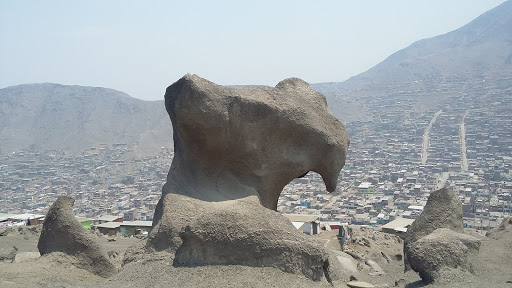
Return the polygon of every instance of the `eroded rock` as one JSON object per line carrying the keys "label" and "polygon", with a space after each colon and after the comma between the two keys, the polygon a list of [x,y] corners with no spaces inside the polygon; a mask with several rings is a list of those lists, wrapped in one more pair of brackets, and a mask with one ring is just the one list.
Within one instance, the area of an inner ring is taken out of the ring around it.
{"label": "eroded rock", "polygon": [[17,253],[15,257],[14,262],[21,262],[29,260],[36,259],[40,257],[40,253],[38,252],[20,252],[22,253]]}
{"label": "eroded rock", "polygon": [[194,75],[187,75],[166,89],[165,104],[173,125],[175,155],[154,216],[154,227],[149,235],[146,249],[147,253],[168,253],[175,266],[189,266],[215,264],[233,264],[277,267],[286,272],[302,274],[313,280],[336,277],[328,273],[334,263],[329,263],[329,256],[321,245],[311,241],[291,225],[290,221],[275,211],[282,188],[292,180],[310,171],[318,172],[322,177],[328,191],[334,191],[339,173],[344,164],[349,141],[348,136],[342,124],[334,118],[327,107],[325,97],[311,88],[304,81],[294,78],[282,81],[275,88],[261,87],[228,88],[220,86]]}
{"label": "eroded rock", "polygon": [[368,259],[365,262],[366,265],[371,268],[372,272],[370,272],[370,275],[381,275],[385,274],[384,270],[382,269],[378,263],[372,260]]}
{"label": "eroded rock", "polygon": [[473,267],[468,257],[478,254],[480,243],[480,239],[462,233],[463,229],[462,204],[452,191],[446,188],[432,192],[422,213],[408,229],[404,241],[404,262],[406,271],[411,268],[419,274],[423,281],[428,283],[447,278],[450,273],[467,272],[474,273]]}
{"label": "eroded rock", "polygon": [[439,228],[445,228],[462,233],[463,231],[463,221],[462,204],[452,191],[447,188],[442,188],[431,193],[429,197],[422,213],[411,225],[407,230],[404,239],[404,262],[406,271],[410,268],[408,256],[409,245]]}
{"label": "eroded rock", "polygon": [[432,282],[439,279],[441,270],[451,268],[455,268],[473,273],[473,267],[471,263],[468,259],[469,255],[474,255],[478,253],[480,245],[480,240],[475,237],[455,232],[449,229],[444,228],[440,228],[426,236],[412,243],[409,248],[408,257],[411,268],[419,274],[423,281],[428,282]]}
{"label": "eroded rock", "polygon": [[50,208],[46,216],[38,244],[38,249],[41,256],[57,252],[61,252],[73,257],[77,260],[72,263],[78,267],[100,276],[107,277],[117,273],[117,270],[108,259],[108,256],[95,241],[94,236],[81,225],[76,219],[72,210],[74,199],[66,196],[60,196]]}
{"label": "eroded rock", "polygon": [[19,249],[15,246],[11,246],[13,247],[9,249],[6,249],[0,248],[0,261],[7,262],[12,262],[15,260],[18,250]]}
{"label": "eroded rock", "polygon": [[344,164],[349,141],[344,126],[329,112],[324,95],[314,90],[305,82],[296,78],[283,80],[275,87],[252,86],[234,89],[220,86],[194,75],[187,75],[166,89],[165,104],[173,125],[175,154],[167,183],[163,190],[164,194],[175,193],[210,202],[238,199],[249,196],[257,196],[264,207],[276,210],[278,198],[284,186],[294,179],[312,171],[319,173],[324,180],[329,193],[335,190],[339,173]]}
{"label": "eroded rock", "polygon": [[507,217],[503,219],[499,225],[490,231],[488,232],[486,236],[490,238],[496,239],[500,238],[500,236],[504,235],[508,235],[507,232],[512,232],[512,217]]}

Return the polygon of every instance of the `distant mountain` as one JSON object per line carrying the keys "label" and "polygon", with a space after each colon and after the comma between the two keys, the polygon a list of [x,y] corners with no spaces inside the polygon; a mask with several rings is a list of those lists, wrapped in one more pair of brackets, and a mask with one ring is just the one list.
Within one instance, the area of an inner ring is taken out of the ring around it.
{"label": "distant mountain", "polygon": [[[340,83],[323,83],[312,85],[318,90],[326,94],[330,106],[335,110],[341,110],[336,106],[344,105],[348,99],[357,102],[360,97],[366,97],[372,95],[387,95],[403,91],[420,91],[423,98],[417,109],[425,109],[429,107],[427,100],[432,96],[439,102],[439,90],[446,92],[463,92],[466,82],[488,81],[489,85],[498,85],[512,76],[512,0],[510,0],[483,14],[466,25],[449,33],[431,38],[418,41],[408,47],[393,54],[383,61],[369,70]],[[338,117],[348,121],[354,120],[349,113],[354,111],[352,106],[362,109],[363,103],[352,103],[347,112],[350,119],[338,113]],[[368,116],[364,113],[355,119]]]}
{"label": "distant mountain", "polygon": [[158,150],[161,146],[172,147],[172,130],[171,123],[165,110],[164,101],[145,101],[133,98],[124,93],[110,89],[93,87],[71,86],[55,84],[27,84],[0,89],[0,153],[4,154],[25,149],[30,149],[35,151],[50,150],[58,150],[70,153],[79,153],[102,144],[111,145],[115,143],[123,143],[135,146],[139,153],[144,154],[151,153]]}
{"label": "distant mountain", "polygon": [[[469,89],[487,91],[494,89],[509,89],[512,85],[512,0],[510,0],[480,16],[463,27],[443,35],[418,41],[408,47],[393,54],[374,67],[344,82],[311,84],[313,88],[325,94],[330,108],[334,115],[344,123],[360,120],[367,121],[375,117],[366,104],[376,97],[400,97],[415,100],[414,110],[427,111],[453,95],[464,95]],[[51,84],[29,84],[0,89],[0,153],[7,153],[29,148],[35,150],[55,149],[71,153],[77,153],[101,144],[123,143],[136,146],[139,153],[147,154],[158,150],[161,146],[172,147],[172,129],[163,101],[145,101],[132,98],[126,94],[111,89]]]}

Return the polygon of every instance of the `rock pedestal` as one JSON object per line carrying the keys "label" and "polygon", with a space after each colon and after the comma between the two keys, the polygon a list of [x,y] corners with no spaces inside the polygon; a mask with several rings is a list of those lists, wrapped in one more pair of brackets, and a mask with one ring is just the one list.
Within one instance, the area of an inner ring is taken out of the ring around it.
{"label": "rock pedestal", "polygon": [[339,172],[344,164],[349,141],[348,136],[342,124],[334,118],[327,107],[325,97],[311,88],[304,81],[294,78],[282,81],[275,88],[254,86],[233,89],[220,86],[194,75],[187,75],[166,89],[165,104],[173,125],[175,155],[155,213],[153,225],[146,247],[146,252],[167,252],[175,266],[189,266],[215,264],[231,264],[278,267],[284,271],[302,274],[316,281],[327,276],[332,266],[340,263],[329,263],[328,256],[321,245],[308,240],[306,236],[296,230],[286,218],[276,212],[278,198],[284,186],[294,179],[314,170],[321,175],[329,192],[335,190]]}

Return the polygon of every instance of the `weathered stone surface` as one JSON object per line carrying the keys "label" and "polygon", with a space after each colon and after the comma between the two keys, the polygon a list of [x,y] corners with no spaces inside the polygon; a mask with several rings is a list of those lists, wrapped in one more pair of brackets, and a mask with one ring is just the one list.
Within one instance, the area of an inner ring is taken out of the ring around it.
{"label": "weathered stone surface", "polygon": [[350,280],[353,275],[351,271],[346,270],[342,263],[339,259],[337,255],[339,254],[334,251],[326,249],[328,255],[327,260],[324,264],[325,266],[323,267],[324,271],[324,276],[328,277],[326,280],[336,287],[341,283],[345,283]]}
{"label": "weathered stone surface", "polygon": [[473,272],[473,268],[471,262],[467,260],[469,256],[478,253],[480,245],[480,240],[474,237],[460,233],[455,232],[449,229],[444,228],[440,228],[426,236],[412,243],[409,247],[408,257],[410,266],[414,271],[418,272],[423,281],[428,282],[436,281],[440,277],[440,273],[443,269],[452,268]]}
{"label": "weathered stone surface", "polygon": [[409,245],[439,228],[446,228],[458,232],[463,232],[463,221],[462,204],[453,192],[447,188],[442,188],[431,193],[422,213],[412,224],[408,229],[405,235],[404,242],[404,262],[406,271],[410,268],[408,258],[408,250]]}
{"label": "weathered stone surface", "polygon": [[60,196],[50,208],[46,216],[38,244],[38,249],[41,256],[55,252],[62,252],[76,258],[75,266],[89,271],[100,276],[105,277],[115,274],[117,270],[110,262],[107,255],[96,242],[93,235],[82,226],[76,219],[72,210],[74,199],[66,196]]}
{"label": "weathered stone surface", "polygon": [[12,248],[8,249],[6,249],[0,248],[0,261],[11,262],[12,262],[15,260],[18,250],[18,248],[14,246]]}
{"label": "weathered stone surface", "polygon": [[14,262],[21,262],[33,259],[36,259],[40,257],[40,253],[38,252],[20,252],[22,253],[17,253],[15,257]]}
{"label": "weathered stone surface", "polygon": [[368,259],[365,262],[365,264],[371,268],[372,272],[370,272],[370,275],[381,275],[385,274],[384,270],[382,269],[378,263],[372,260]]}
{"label": "weathered stone surface", "polygon": [[334,191],[339,173],[344,164],[349,141],[344,127],[328,110],[324,96],[310,88],[308,84],[299,79],[288,79],[281,82],[274,88],[262,87],[225,88],[194,75],[187,75],[166,89],[165,99],[166,107],[173,125],[175,155],[154,216],[154,227],[149,236],[146,251],[150,253],[168,252],[175,266],[188,266],[214,264],[234,264],[278,267],[284,271],[303,274],[309,278],[319,280],[323,277],[330,278],[329,257],[322,246],[311,241],[291,225],[290,221],[274,211],[282,188],[292,180],[310,171],[318,172],[324,180],[328,191]]}
{"label": "weathered stone surface", "polygon": [[357,263],[354,259],[353,257],[346,253],[339,251],[335,251],[336,256],[338,260],[341,264],[344,271],[353,275],[358,276]]}
{"label": "weathered stone surface", "polygon": [[324,96],[314,90],[305,82],[296,78],[283,80],[275,88],[258,86],[253,86],[234,89],[220,86],[194,75],[187,75],[166,89],[165,104],[173,125],[175,153],[168,181],[162,193],[177,193],[205,201],[220,201],[238,199],[248,196],[257,195],[262,205],[267,208],[276,210],[277,200],[284,186],[294,179],[310,171],[318,172],[323,178],[328,191],[334,191],[339,173],[344,164],[348,143],[348,136],[343,126],[329,111]]}
{"label": "weathered stone surface", "polygon": [[506,232],[512,232],[512,217],[508,217],[504,219],[503,219],[501,223],[496,227],[489,232],[486,236],[492,238],[496,239],[500,237],[503,234],[507,235]]}

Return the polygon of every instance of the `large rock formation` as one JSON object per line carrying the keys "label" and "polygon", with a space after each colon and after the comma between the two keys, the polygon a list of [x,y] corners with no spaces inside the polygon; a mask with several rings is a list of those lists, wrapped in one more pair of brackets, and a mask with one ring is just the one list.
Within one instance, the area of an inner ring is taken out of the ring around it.
{"label": "large rock formation", "polygon": [[176,266],[187,266],[211,264],[233,264],[278,267],[287,272],[303,274],[309,278],[319,280],[325,276],[329,281],[336,261],[331,261],[321,245],[311,242],[308,237],[297,231],[286,218],[275,211],[278,198],[284,186],[294,179],[314,170],[321,175],[329,192],[335,190],[339,173],[344,164],[349,141],[343,125],[330,113],[323,95],[315,91],[304,81],[294,78],[282,81],[275,87],[258,87],[228,88],[220,86],[194,75],[187,75],[166,89],[165,98],[166,107],[173,125],[175,155],[154,216],[154,226],[149,236],[145,251],[155,253],[164,251]]}
{"label": "large rock formation", "polygon": [[50,208],[43,223],[43,227],[38,244],[38,249],[41,256],[55,252],[61,252],[66,254],[75,258],[74,265],[95,274],[103,277],[107,277],[117,273],[117,269],[110,262],[107,255],[96,242],[93,235],[84,228],[76,219],[72,210],[74,199],[66,196],[60,196],[57,200]]}
{"label": "large rock formation", "polygon": [[324,96],[314,90],[304,81],[295,78],[283,80],[275,88],[265,87],[247,87],[236,89],[220,86],[194,75],[187,75],[166,89],[165,105],[173,124],[175,155],[169,174],[169,178],[163,193],[176,193],[207,201],[218,201],[238,199],[248,196],[257,196],[264,207],[276,210],[278,198],[283,187],[293,179],[311,171],[317,172],[323,177],[327,190],[331,192],[335,190],[339,173],[344,164],[349,141],[344,127],[329,111]]}
{"label": "large rock formation", "polygon": [[463,234],[463,221],[462,204],[452,191],[446,188],[432,192],[428,199],[423,212],[413,223],[408,229],[404,239],[404,262],[406,271],[412,268],[414,271],[418,272],[423,281],[429,283],[438,280],[442,275],[441,271],[444,269],[456,269],[466,271],[473,272],[468,256],[477,254],[480,246],[480,240],[474,237]]}

